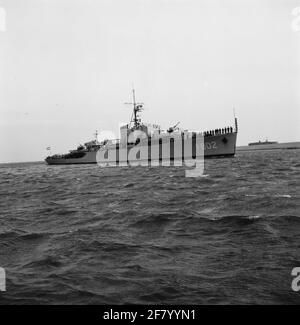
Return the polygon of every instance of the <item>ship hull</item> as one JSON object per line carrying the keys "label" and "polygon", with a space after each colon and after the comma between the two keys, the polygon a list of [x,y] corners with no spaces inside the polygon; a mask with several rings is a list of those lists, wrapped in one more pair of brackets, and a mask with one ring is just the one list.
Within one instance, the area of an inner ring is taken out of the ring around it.
{"label": "ship hull", "polygon": [[[237,132],[232,133],[215,135],[211,136],[204,136],[204,159],[217,158],[230,158],[235,157],[236,147]],[[78,158],[72,158],[56,157],[54,156],[45,158],[46,163],[50,165],[57,165],[80,164],[97,164],[97,151],[88,152],[88,150],[82,157]],[[159,161],[183,159],[181,151],[179,155],[176,156],[173,149],[168,157],[164,157],[160,149],[159,153]],[[193,157],[185,157],[185,159],[191,159],[196,157],[193,153]],[[119,161],[118,156],[116,163],[124,163],[124,161]],[[149,151],[149,157],[148,161],[151,162],[151,155]],[[135,146],[128,146],[128,150],[132,149]],[[109,147],[107,150],[110,151]]]}

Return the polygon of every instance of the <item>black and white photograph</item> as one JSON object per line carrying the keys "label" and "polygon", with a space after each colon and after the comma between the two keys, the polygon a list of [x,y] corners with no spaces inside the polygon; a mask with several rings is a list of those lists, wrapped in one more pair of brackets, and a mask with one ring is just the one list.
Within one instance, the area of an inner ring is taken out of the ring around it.
{"label": "black and white photograph", "polygon": [[99,307],[97,317],[99,321],[114,320],[131,322],[154,320],[199,320],[198,306],[217,305],[300,305],[300,0],[0,0],[0,305],[95,305]]}

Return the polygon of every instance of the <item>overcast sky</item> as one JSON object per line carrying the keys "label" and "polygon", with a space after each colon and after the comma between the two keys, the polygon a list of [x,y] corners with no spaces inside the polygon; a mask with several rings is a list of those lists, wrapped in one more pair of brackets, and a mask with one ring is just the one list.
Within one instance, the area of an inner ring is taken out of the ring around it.
{"label": "overcast sky", "polygon": [[51,146],[53,153],[63,153],[92,138],[95,131],[111,130],[118,135],[118,124],[130,120],[131,110],[123,103],[130,101],[132,82],[136,89],[137,99],[145,103],[144,121],[160,124],[164,129],[180,121],[183,129],[206,130],[233,125],[233,106],[239,119],[238,145],[267,138],[281,142],[300,141],[300,11],[294,9],[300,6],[300,1],[294,0],[90,0],[0,0],[0,162],[27,161],[43,160],[47,154],[46,147]]}

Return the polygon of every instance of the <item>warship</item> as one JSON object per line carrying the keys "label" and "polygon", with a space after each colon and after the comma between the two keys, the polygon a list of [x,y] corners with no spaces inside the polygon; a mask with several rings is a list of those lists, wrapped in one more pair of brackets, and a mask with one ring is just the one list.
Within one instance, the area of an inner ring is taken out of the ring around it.
{"label": "warship", "polygon": [[[131,161],[136,159],[137,162],[141,161],[140,151],[146,153],[146,159],[152,167],[154,160],[158,166],[166,162],[183,161],[186,159],[195,159],[197,155],[196,140],[197,136],[201,136],[202,142],[202,154],[205,159],[212,158],[226,158],[235,156],[238,127],[237,118],[235,117],[235,127],[225,127],[203,132],[194,132],[179,128],[179,122],[165,130],[155,124],[143,123],[141,119],[141,113],[144,108],[144,104],[136,102],[134,89],[132,90],[133,102],[131,104],[133,108],[131,119],[129,123],[120,127],[120,139],[107,139],[99,142],[97,130],[95,139],[77,147],[65,154],[57,154],[48,156],[45,160],[47,164],[52,165],[79,164],[94,164],[99,163],[99,154],[106,160],[109,156],[116,166],[121,166],[128,163],[129,157]],[[193,148],[188,158],[185,154],[185,147]],[[131,155],[133,151],[135,155]]]}
{"label": "warship", "polygon": [[259,140],[258,142],[253,142],[248,144],[248,146],[264,145],[269,145],[278,144],[278,142],[276,141],[270,141],[267,139],[264,141]]}

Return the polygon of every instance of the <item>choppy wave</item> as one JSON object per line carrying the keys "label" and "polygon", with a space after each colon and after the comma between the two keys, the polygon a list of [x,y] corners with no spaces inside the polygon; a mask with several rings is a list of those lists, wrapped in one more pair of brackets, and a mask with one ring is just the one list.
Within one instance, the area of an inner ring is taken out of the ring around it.
{"label": "choppy wave", "polygon": [[19,304],[58,304],[105,304],[144,303],[148,304],[259,303],[299,303],[299,296],[291,290],[291,269],[300,265],[300,221],[299,208],[300,152],[292,150],[283,155],[281,151],[244,153],[233,159],[210,160],[205,163],[205,178],[185,178],[183,168],[118,168],[102,169],[94,165],[58,166],[48,166],[41,163],[35,164],[0,165],[0,202],[1,215],[0,224],[0,266],[7,270],[7,292],[0,294],[0,303]]}

